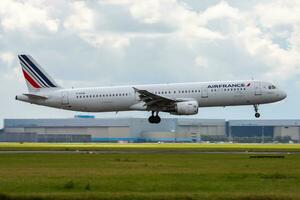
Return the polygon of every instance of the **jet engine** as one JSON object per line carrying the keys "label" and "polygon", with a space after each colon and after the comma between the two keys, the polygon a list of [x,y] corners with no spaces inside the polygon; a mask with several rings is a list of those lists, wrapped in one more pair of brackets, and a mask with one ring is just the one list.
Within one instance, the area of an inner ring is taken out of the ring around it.
{"label": "jet engine", "polygon": [[175,108],[175,112],[171,114],[180,115],[193,115],[198,113],[198,102],[196,101],[187,101],[183,102],[180,102],[176,103]]}

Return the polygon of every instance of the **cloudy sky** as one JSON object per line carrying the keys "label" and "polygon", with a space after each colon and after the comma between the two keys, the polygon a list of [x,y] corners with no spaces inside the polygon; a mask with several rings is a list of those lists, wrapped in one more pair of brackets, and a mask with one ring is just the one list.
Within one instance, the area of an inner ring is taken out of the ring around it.
{"label": "cloudy sky", "polygon": [[[0,127],[4,118],[39,118],[72,117],[78,113],[37,106],[15,101],[13,96],[26,92],[27,90],[16,55],[22,53],[31,54],[63,87],[97,86],[198,81],[257,79],[272,81],[288,92],[288,98],[282,102],[260,107],[263,119],[283,118],[294,119],[299,118],[300,80],[300,1],[296,0],[283,1],[269,0],[166,0],[90,0],[85,1],[39,0],[0,0],[0,92],[1,96]],[[202,108],[196,118],[253,119],[254,112],[251,106],[246,107]],[[96,114],[97,117],[106,117],[149,116],[144,112],[125,112],[116,114],[112,113]]]}

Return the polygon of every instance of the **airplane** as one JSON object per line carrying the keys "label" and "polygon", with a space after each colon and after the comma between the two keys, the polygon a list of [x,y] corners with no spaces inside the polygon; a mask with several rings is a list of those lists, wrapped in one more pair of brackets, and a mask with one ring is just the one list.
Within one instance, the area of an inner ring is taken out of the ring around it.
{"label": "airplane", "polygon": [[91,112],[108,112],[131,111],[148,111],[152,113],[148,119],[149,123],[156,124],[160,123],[161,119],[158,112],[166,112],[175,115],[196,115],[200,107],[219,107],[249,105],[254,106],[255,117],[259,119],[258,105],[276,102],[280,101],[286,98],[287,94],[271,83],[263,81],[252,80],[230,81],[200,82],[160,84],[136,85],[104,87],[76,88],[64,88],[58,85],[30,55],[18,55],[22,70],[28,89],[28,93],[17,95],[15,99],[33,104],[74,111]]}

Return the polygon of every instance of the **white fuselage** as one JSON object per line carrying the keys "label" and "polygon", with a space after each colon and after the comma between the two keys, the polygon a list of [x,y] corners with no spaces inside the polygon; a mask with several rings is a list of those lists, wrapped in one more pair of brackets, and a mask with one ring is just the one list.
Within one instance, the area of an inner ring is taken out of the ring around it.
{"label": "white fuselage", "polygon": [[147,110],[145,103],[140,100],[139,96],[134,89],[145,90],[154,94],[174,100],[185,101],[192,100],[198,102],[199,107],[227,106],[248,105],[255,105],[276,102],[286,98],[286,93],[278,89],[270,83],[258,81],[244,81],[203,82],[187,83],[162,84],[142,85],[122,86],[67,89],[62,88],[54,90],[50,89],[36,94],[47,97],[46,99],[33,98],[23,95],[18,95],[15,99],[35,104],[75,111],[94,112],[128,111],[135,110]]}

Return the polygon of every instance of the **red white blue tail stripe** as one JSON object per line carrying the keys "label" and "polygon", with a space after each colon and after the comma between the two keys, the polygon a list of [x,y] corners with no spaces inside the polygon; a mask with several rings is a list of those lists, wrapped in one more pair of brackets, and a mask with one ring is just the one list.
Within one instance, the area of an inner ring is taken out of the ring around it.
{"label": "red white blue tail stripe", "polygon": [[47,75],[39,65],[31,56],[27,55],[18,55],[24,76],[26,80],[32,87],[37,89],[40,88],[49,88],[58,87],[54,81]]}

